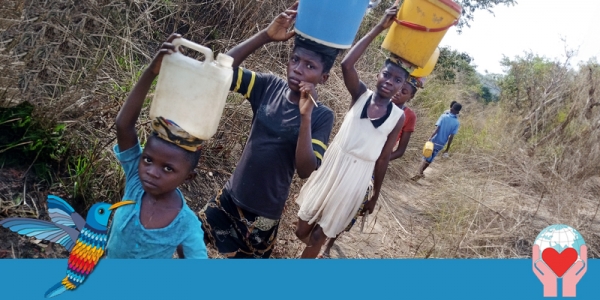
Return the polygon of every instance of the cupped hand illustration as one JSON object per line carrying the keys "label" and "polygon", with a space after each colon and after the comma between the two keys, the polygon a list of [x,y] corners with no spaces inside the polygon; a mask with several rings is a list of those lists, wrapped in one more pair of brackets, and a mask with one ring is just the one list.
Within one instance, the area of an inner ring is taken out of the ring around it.
{"label": "cupped hand illustration", "polygon": [[542,260],[540,258],[540,250],[539,245],[534,245],[532,251],[532,268],[534,273],[543,285],[544,289],[544,297],[557,297],[557,277],[547,264]]}
{"label": "cupped hand illustration", "polygon": [[576,286],[587,270],[587,246],[583,244],[580,248],[580,260],[577,260],[567,271],[563,276],[563,293],[562,291],[563,297],[576,297]]}

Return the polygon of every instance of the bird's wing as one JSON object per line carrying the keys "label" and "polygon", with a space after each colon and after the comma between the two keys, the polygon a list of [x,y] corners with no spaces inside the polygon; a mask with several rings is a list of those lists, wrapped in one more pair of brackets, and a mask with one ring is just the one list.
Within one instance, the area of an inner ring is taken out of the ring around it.
{"label": "bird's wing", "polygon": [[79,233],[75,228],[40,220],[24,218],[8,218],[6,219],[0,220],[0,225],[20,234],[35,238],[40,240],[44,240],[60,244],[62,245],[70,252],[78,238]]}
{"label": "bird's wing", "polygon": [[47,200],[49,214],[51,219],[54,223],[66,226],[77,229],[79,232],[84,227],[85,223],[85,219],[78,214],[67,202],[60,198],[56,196],[52,195],[48,195]]}

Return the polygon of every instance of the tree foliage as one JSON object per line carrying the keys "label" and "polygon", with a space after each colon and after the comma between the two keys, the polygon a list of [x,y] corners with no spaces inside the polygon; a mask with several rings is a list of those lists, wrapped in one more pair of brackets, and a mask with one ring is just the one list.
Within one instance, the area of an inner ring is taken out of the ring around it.
{"label": "tree foliage", "polygon": [[482,86],[481,91],[481,96],[487,104],[488,103],[494,101],[494,97],[490,91],[490,89],[486,86]]}
{"label": "tree foliage", "polygon": [[535,106],[537,100],[547,98],[549,94],[554,93],[556,89],[560,89],[562,82],[566,79],[565,75],[568,73],[568,69],[562,64],[556,61],[552,61],[545,57],[526,52],[524,56],[517,56],[512,59],[505,57],[502,59],[501,63],[505,70],[506,74],[500,83],[505,100],[513,103],[518,110],[526,107],[530,109]]}
{"label": "tree foliage", "polygon": [[468,85],[474,85],[478,83],[477,74],[475,68],[476,66],[472,64],[473,59],[467,52],[460,52],[447,47],[440,47],[440,55],[436,67],[436,72],[441,80],[447,83],[455,83],[460,81]]}

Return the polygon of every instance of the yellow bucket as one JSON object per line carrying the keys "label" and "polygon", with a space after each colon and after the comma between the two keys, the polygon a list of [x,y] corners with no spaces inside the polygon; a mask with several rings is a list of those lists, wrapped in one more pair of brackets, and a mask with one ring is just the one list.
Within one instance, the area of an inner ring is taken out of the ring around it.
{"label": "yellow bucket", "polygon": [[427,158],[431,157],[432,154],[434,149],[434,145],[431,141],[427,141],[424,146],[423,149],[423,155],[426,159]]}
{"label": "yellow bucket", "polygon": [[431,74],[439,58],[440,52],[439,48],[436,48],[433,55],[430,58],[425,66],[426,67],[415,69],[410,75],[414,77],[425,77]]}
{"label": "yellow bucket", "polygon": [[420,68],[424,68],[449,28],[458,23],[462,10],[461,6],[450,0],[405,0],[398,12],[395,22],[390,28],[382,44],[383,48],[397,55]]}

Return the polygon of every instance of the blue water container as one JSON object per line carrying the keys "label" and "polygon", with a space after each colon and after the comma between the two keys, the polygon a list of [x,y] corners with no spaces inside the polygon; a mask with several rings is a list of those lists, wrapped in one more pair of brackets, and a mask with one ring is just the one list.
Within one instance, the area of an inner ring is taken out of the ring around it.
{"label": "blue water container", "polygon": [[302,0],[299,4],[295,27],[295,32],[300,35],[321,44],[335,48],[342,49],[347,49],[351,47],[367,9],[369,4],[369,0]]}

